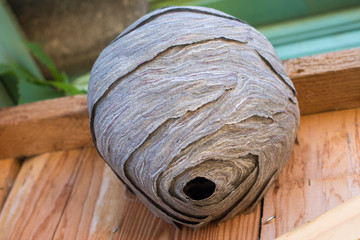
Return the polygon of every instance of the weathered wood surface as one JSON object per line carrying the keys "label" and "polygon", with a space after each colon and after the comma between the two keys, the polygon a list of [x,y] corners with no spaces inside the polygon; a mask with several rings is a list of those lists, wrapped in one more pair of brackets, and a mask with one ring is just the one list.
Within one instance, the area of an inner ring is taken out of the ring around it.
{"label": "weathered wood surface", "polygon": [[59,150],[72,149],[93,145],[89,129],[89,120],[85,96],[74,96],[64,98],[37,102],[0,110],[0,158],[13,157],[30,156],[41,153]]}
{"label": "weathered wood surface", "polygon": [[286,71],[292,80],[298,93],[299,104],[302,115],[306,115],[316,113],[360,107],[360,48],[347,50],[317,55],[288,60],[283,62]]}
{"label": "weathered wood surface", "polygon": [[111,239],[113,232],[120,220],[119,218],[124,212],[128,211],[128,206],[126,206],[126,200],[124,194],[124,187],[112,172],[97,154],[93,148],[84,150],[85,154],[82,156],[83,162],[76,179],[76,181],[69,197],[67,205],[64,208],[62,216],[59,219],[59,223],[54,235],[54,239]]}
{"label": "weathered wood surface", "polygon": [[348,110],[312,115],[302,117],[298,135],[299,144],[294,147],[293,156],[288,165],[280,175],[278,179],[266,195],[264,202],[263,221],[272,216],[276,216],[276,222],[262,226],[261,240],[272,239],[296,228],[343,202],[355,196],[360,194],[360,109]]}
{"label": "weathered wood surface", "polygon": [[94,148],[88,149],[48,153],[25,161],[17,178],[13,189],[0,215],[0,239],[149,239],[215,239],[257,239],[259,231],[260,211],[259,205],[253,214],[237,216],[233,219],[224,223],[219,226],[211,225],[203,229],[196,231],[186,228],[180,230],[156,217],[133,195],[125,193],[125,189],[112,171],[97,154]]}
{"label": "weathered wood surface", "polygon": [[0,212],[1,210],[3,205],[8,195],[8,194],[12,187],[17,174],[20,167],[20,161],[17,159],[11,158],[7,158],[9,159],[0,159]]}
{"label": "weathered wood surface", "polygon": [[[27,156],[58,150],[73,149],[85,146],[92,146],[89,128],[89,123],[86,96],[68,97],[28,104],[10,108],[0,109],[0,158]],[[284,61],[285,68],[289,76],[293,81],[298,93],[298,98],[301,114],[305,115],[332,110],[339,110],[360,107],[360,48],[353,49]]]}
{"label": "weathered wood surface", "polygon": [[78,150],[67,152],[48,153],[31,159],[26,160],[22,166],[11,191],[0,214],[0,239],[50,239],[53,235],[58,225],[59,219],[62,216],[63,210],[66,205],[81,163],[84,158],[80,158],[82,151]]}
{"label": "weathered wood surface", "polygon": [[332,240],[343,239],[360,239],[360,233],[359,229],[360,223],[360,195],[351,199],[330,210],[322,215],[298,228],[293,231],[287,233],[276,239],[279,240],[295,240],[299,239],[316,240],[327,240],[334,239]]}

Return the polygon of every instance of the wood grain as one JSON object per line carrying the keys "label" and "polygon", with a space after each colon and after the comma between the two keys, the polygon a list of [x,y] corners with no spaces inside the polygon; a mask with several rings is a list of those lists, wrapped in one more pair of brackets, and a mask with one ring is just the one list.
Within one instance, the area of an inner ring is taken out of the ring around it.
{"label": "wood grain", "polygon": [[26,160],[23,164],[8,198],[0,214],[0,239],[50,239],[53,235],[63,211],[63,209],[67,202],[73,186],[81,161],[80,162],[81,150],[75,150],[69,151],[43,154],[37,157]]}
{"label": "wood grain", "polygon": [[1,159],[0,162],[0,212],[1,210],[10,190],[11,190],[12,187],[20,167],[20,161],[17,159],[11,158],[7,158],[9,159]]}
{"label": "wood grain", "polygon": [[313,220],[292,231],[285,234],[278,238],[278,240],[293,240],[300,239],[317,240],[356,239],[360,239],[360,231],[358,231],[360,224],[360,195],[359,195],[351,199],[330,210]]}
{"label": "wood grain", "polygon": [[[0,109],[0,158],[27,156],[58,150],[74,149],[84,146],[92,146],[89,128],[89,123],[86,96],[81,95],[73,97],[67,97],[28,104],[10,108]],[[292,80],[297,90],[301,115],[305,115],[334,110],[339,110],[360,107],[360,48],[353,49],[283,61],[287,73]]]}
{"label": "wood grain", "polygon": [[199,239],[208,240],[208,239],[215,240],[231,240],[235,239],[242,240],[257,240],[259,236],[259,223],[261,211],[261,204],[259,203],[256,207],[254,212],[250,214],[246,215],[237,215],[232,219],[220,224],[221,225],[212,224],[203,228],[199,230],[193,230],[189,228],[185,228],[181,230],[177,229],[174,239],[179,240],[195,240]]}
{"label": "wood grain", "polygon": [[293,156],[288,165],[280,175],[278,179],[266,195],[264,201],[263,222],[271,216],[276,216],[276,222],[262,226],[261,239],[273,239],[301,225],[360,193],[360,109],[347,110],[306,116],[302,116],[300,127],[298,134],[299,144],[294,147]]}
{"label": "wood grain", "polygon": [[37,154],[59,150],[63,150],[79,148],[85,146],[92,146],[91,136],[89,130],[89,125],[88,114],[85,95],[69,97],[32,103],[10,108],[0,109],[0,158],[30,156]]}
{"label": "wood grain", "polygon": [[360,107],[360,48],[346,50],[294,59],[284,61],[283,64],[287,73],[292,80],[298,93],[298,98],[301,114],[304,115],[330,111],[348,109]]}
{"label": "wood grain", "polygon": [[86,150],[84,157],[86,160],[82,166],[68,202],[64,210],[54,236],[54,239],[110,239],[113,234],[114,229],[118,226],[120,220],[119,218],[123,213],[128,211],[127,199],[124,195],[124,187],[116,176],[112,171],[97,154],[94,148]]}
{"label": "wood grain", "polygon": [[[147,239],[205,239],[246,239],[257,239],[258,235],[258,225],[260,218],[260,205],[253,214],[247,215],[240,215],[231,220],[224,223],[217,227],[217,225],[212,225],[197,231],[185,227],[181,231],[171,224],[169,224],[156,217],[133,195],[125,192],[125,189],[116,176],[112,171],[97,154],[95,149],[88,149],[84,157],[86,160],[81,167],[72,192],[64,211],[55,233],[54,239]],[[239,231],[234,231],[234,229],[239,229]]]}
{"label": "wood grain", "polygon": [[168,224],[157,218],[133,195],[125,193],[125,188],[113,172],[96,153],[95,149],[88,149],[85,156],[86,160],[82,166],[67,205],[64,210],[53,239],[172,239],[175,230],[174,226]]}

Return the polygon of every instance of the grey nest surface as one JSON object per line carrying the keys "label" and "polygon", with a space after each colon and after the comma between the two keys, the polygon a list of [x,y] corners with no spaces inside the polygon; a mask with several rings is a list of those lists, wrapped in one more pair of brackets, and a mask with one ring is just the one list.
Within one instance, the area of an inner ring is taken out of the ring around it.
{"label": "grey nest surface", "polygon": [[115,39],[99,56],[93,67],[89,84],[88,103],[92,136],[99,153],[121,180],[155,215],[173,223],[199,228],[213,221],[224,221],[242,212],[251,212],[284,167],[290,157],[299,122],[299,110],[294,86],[282,67],[273,47],[263,35],[245,22],[217,10],[201,7],[167,7],[155,11],[137,20]]}

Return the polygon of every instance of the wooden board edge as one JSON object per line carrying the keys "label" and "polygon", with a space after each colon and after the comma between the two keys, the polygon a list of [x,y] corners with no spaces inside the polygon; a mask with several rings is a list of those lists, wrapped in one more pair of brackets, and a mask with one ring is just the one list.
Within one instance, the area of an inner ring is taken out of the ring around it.
{"label": "wooden board edge", "polygon": [[347,239],[360,239],[360,232],[357,230],[360,225],[360,195],[359,195],[347,201],[328,211],[316,218],[306,223],[298,228],[283,235],[275,239],[280,240],[303,239],[312,239],[316,240],[325,239],[338,239],[346,236]]}
{"label": "wooden board edge", "polygon": [[47,152],[62,150],[67,150],[93,146],[89,126],[89,116],[87,108],[86,95],[80,95],[76,96],[68,97],[26,104],[10,108],[0,109],[0,158],[15,157],[27,157]]}
{"label": "wooden board edge", "polygon": [[287,60],[283,62],[284,67],[287,73],[292,80],[298,93],[298,99],[301,115],[306,115],[332,111],[342,110],[356,108],[360,107],[360,48],[356,48],[335,52],[322,54],[314,56],[309,56],[295,59]]}
{"label": "wooden board edge", "polygon": [[301,58],[290,59],[282,61],[285,70],[291,79],[297,79],[301,77],[305,77],[322,74],[330,72],[336,72],[355,68],[359,68],[360,54],[360,48],[354,48],[350,49],[310,56],[301,57]]}

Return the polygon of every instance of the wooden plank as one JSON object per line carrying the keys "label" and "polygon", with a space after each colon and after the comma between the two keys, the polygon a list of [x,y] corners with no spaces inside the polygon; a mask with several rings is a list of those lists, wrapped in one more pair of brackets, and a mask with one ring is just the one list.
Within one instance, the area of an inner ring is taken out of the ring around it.
{"label": "wooden plank", "polygon": [[313,220],[290,232],[283,235],[276,239],[281,240],[304,239],[313,240],[346,239],[360,239],[360,231],[358,231],[360,224],[360,195],[345,202],[325,213]]}
{"label": "wooden plank", "polygon": [[360,48],[345,50],[341,51],[305,57],[289,60],[283,62],[286,71],[292,80],[298,93],[298,98],[301,114],[304,115],[330,111],[348,109],[360,107]]}
{"label": "wooden plank", "polygon": [[49,100],[22,105],[15,107],[0,110],[0,158],[11,157],[31,156],[36,154],[61,150],[74,149],[86,146],[92,146],[92,142],[89,127],[89,120],[86,102],[86,96],[75,96],[58,99]]}
{"label": "wooden plank", "polygon": [[272,216],[276,216],[276,221],[262,226],[261,239],[273,239],[301,225],[360,193],[360,109],[347,110],[306,116],[302,116],[300,127],[298,134],[299,144],[294,146],[294,153],[288,165],[283,171],[274,185],[265,196],[262,222]]}
{"label": "wooden plank", "polygon": [[249,215],[240,215],[231,220],[224,223],[217,227],[217,225],[212,225],[196,231],[186,228],[179,230],[173,225],[167,223],[156,217],[133,195],[125,193],[125,189],[112,171],[96,153],[94,149],[89,149],[87,153],[84,157],[86,160],[82,166],[72,192],[55,233],[54,239],[180,239],[258,239],[258,230],[260,218],[260,206],[258,206],[255,212]]}
{"label": "wooden plank", "polygon": [[23,164],[8,198],[0,214],[0,239],[50,239],[53,235],[69,197],[82,159],[80,150],[69,151],[44,154],[34,158],[26,160]]}
{"label": "wooden plank", "polygon": [[17,159],[11,158],[7,158],[9,159],[4,159],[0,160],[0,212],[9,192],[12,187],[20,166],[20,161]]}
{"label": "wooden plank", "polygon": [[116,226],[117,226],[121,213],[129,210],[125,207],[127,199],[124,196],[124,187],[116,176],[112,171],[96,153],[95,149],[88,149],[85,156],[86,160],[82,166],[67,205],[64,211],[54,236],[54,239],[95,239],[97,238],[110,239]]}
{"label": "wooden plank", "polygon": [[[89,128],[89,122],[86,101],[86,96],[74,96],[28,104],[6,109],[0,109],[0,158],[26,156],[59,150],[73,149],[85,146],[92,146]],[[301,114],[305,115],[322,112],[360,107],[360,48],[348,50],[284,61],[285,69],[293,81],[297,90]]]}
{"label": "wooden plank", "polygon": [[257,240],[259,237],[259,228],[261,209],[261,204],[258,204],[254,212],[250,214],[246,215],[238,215],[234,218],[219,225],[213,224],[202,229],[198,230],[194,230],[187,228],[181,230],[177,229],[174,239],[178,240],[199,239],[230,240],[234,239],[245,240]]}

